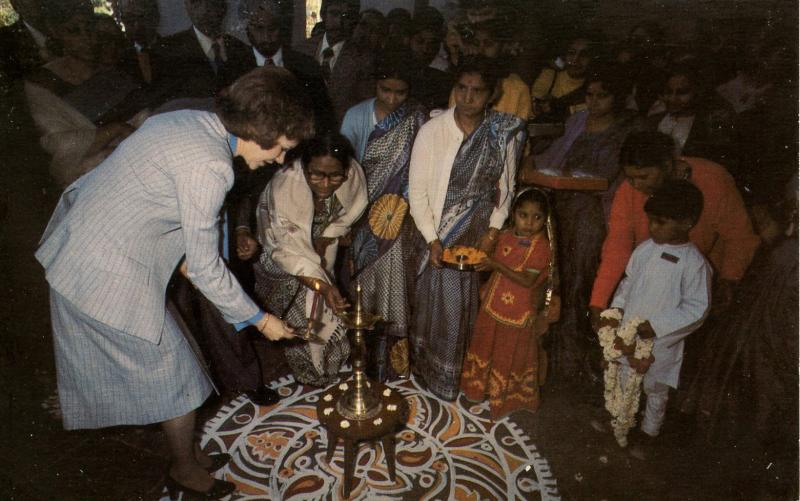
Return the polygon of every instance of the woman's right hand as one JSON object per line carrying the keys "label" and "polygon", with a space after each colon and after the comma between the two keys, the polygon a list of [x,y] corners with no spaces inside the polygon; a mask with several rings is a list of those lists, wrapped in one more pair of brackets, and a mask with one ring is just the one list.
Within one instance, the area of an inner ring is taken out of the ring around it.
{"label": "woman's right hand", "polygon": [[265,314],[263,318],[256,324],[257,329],[267,338],[272,341],[293,337],[295,333],[294,329],[274,315],[269,314]]}
{"label": "woman's right hand", "polygon": [[431,265],[437,268],[442,268],[442,262],[443,248],[440,240],[437,239],[429,243],[430,261]]}

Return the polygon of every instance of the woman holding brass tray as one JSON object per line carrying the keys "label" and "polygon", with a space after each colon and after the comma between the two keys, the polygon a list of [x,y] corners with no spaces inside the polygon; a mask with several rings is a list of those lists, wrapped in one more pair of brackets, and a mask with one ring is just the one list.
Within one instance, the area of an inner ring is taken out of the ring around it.
{"label": "woman holding brass tray", "polygon": [[478,264],[487,256],[486,253],[473,247],[463,246],[454,246],[443,250],[442,258],[442,266],[460,271],[475,271]]}
{"label": "woman holding brass tray", "polygon": [[297,339],[310,342],[291,343],[285,351],[288,362],[296,379],[303,384],[325,386],[334,381],[350,353],[346,329],[338,315],[349,306],[331,278],[338,248],[338,239],[348,234],[352,225],[362,214],[367,204],[366,182],[361,168],[353,158],[352,148],[347,140],[337,133],[325,133],[299,145],[300,157],[276,173],[261,195],[257,208],[258,238],[262,246],[262,251],[254,268],[256,279],[255,295],[270,311],[281,312],[285,320],[297,330]]}
{"label": "woman holding brass tray", "polygon": [[517,164],[525,138],[525,127],[522,120],[512,115],[491,110],[491,105],[498,92],[498,78],[490,61],[477,57],[465,58],[458,70],[454,92],[456,105],[430,120],[419,131],[412,152],[409,179],[410,213],[427,246],[421,248],[415,299],[415,327],[412,331],[411,340],[415,370],[430,390],[440,398],[453,401],[458,395],[463,357],[478,307],[478,273],[443,268],[443,249],[457,245],[474,247],[486,253],[492,250],[499,231],[506,219],[513,196]]}

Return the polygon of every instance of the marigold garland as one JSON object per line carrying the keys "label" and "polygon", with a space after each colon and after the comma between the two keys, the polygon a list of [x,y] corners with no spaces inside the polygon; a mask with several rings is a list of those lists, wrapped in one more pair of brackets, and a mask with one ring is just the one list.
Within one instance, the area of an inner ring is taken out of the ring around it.
{"label": "marigold garland", "polygon": [[[621,447],[627,447],[627,435],[630,429],[636,424],[635,415],[638,410],[642,379],[644,375],[629,366],[621,364],[618,360],[623,353],[614,347],[614,341],[617,336],[621,338],[625,346],[630,346],[635,342],[634,359],[641,360],[649,358],[653,347],[654,339],[643,339],[637,336],[637,327],[645,321],[636,317],[617,327],[605,326],[598,330],[598,336],[607,365],[604,372],[604,389],[605,407],[612,416],[611,424],[613,429],[615,438]],[[601,312],[601,318],[615,320],[620,323],[622,319],[622,313],[619,309],[613,308]],[[621,371],[627,371],[627,377],[620,378]],[[624,387],[621,379],[625,380]]]}

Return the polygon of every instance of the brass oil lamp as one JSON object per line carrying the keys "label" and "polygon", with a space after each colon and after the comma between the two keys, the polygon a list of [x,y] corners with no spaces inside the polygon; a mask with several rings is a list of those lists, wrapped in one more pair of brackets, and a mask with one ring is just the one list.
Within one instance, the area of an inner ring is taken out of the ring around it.
{"label": "brass oil lamp", "polygon": [[353,311],[344,312],[339,315],[346,327],[354,331],[352,351],[353,355],[353,369],[352,384],[348,384],[348,388],[341,396],[336,404],[337,411],[348,419],[355,420],[365,420],[373,417],[380,412],[382,406],[380,397],[373,391],[365,373],[365,360],[366,354],[364,338],[365,331],[373,330],[377,322],[381,320],[381,316],[364,311],[362,301],[362,287],[357,281],[355,306]]}

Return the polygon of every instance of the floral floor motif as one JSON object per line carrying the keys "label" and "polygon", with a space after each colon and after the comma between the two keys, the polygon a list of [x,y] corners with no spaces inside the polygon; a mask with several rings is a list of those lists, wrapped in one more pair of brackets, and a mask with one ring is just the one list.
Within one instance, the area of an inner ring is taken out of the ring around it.
{"label": "floral floor motif", "polygon": [[[350,500],[478,501],[489,500],[560,500],[549,465],[515,423],[506,418],[496,423],[489,421],[488,404],[473,404],[461,398],[456,403],[444,402],[422,389],[411,379],[389,384],[408,399],[410,406],[408,427],[397,435],[396,455],[397,473],[394,483],[389,478],[381,445],[361,444],[358,455]],[[234,482],[238,489],[229,499],[234,500],[342,500],[343,446],[339,445],[330,464],[325,461],[327,435],[317,422],[315,405],[323,390],[298,385],[291,376],[271,383],[283,398],[276,406],[259,408],[242,396],[221,409],[205,426],[202,446],[209,452],[229,452],[233,457],[231,463],[217,473],[217,477]]]}

